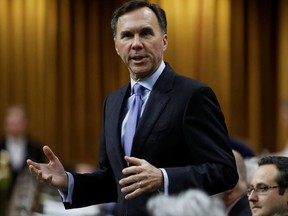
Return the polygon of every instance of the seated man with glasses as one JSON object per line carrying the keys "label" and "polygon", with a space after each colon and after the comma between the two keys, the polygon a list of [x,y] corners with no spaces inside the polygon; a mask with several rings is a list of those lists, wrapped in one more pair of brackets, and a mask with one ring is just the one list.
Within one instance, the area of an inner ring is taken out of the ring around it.
{"label": "seated man with glasses", "polygon": [[252,179],[249,188],[248,186],[247,194],[251,210],[253,216],[271,216],[276,212],[280,210],[288,210],[288,193],[287,189],[288,185],[288,157],[276,156],[263,156],[258,162],[258,167]]}

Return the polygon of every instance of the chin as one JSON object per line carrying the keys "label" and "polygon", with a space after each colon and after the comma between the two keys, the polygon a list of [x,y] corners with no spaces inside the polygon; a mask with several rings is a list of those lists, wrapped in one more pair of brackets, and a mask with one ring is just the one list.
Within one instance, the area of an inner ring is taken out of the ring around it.
{"label": "chin", "polygon": [[263,216],[267,214],[262,214],[264,213],[259,209],[255,209],[253,210],[252,211],[252,215],[255,216],[261,216],[264,215]]}
{"label": "chin", "polygon": [[137,78],[138,79],[143,79],[149,76],[151,73],[149,73],[145,70],[133,70],[133,77]]}

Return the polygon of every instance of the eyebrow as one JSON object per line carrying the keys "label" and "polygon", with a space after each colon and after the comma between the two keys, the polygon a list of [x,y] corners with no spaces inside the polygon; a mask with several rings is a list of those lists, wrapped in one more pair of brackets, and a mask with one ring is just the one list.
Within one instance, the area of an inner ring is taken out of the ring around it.
{"label": "eyebrow", "polygon": [[127,31],[122,31],[120,34],[121,37],[125,36],[125,35],[133,33],[131,31],[125,30]]}
{"label": "eyebrow", "polygon": [[[155,34],[153,28],[149,27],[144,27],[139,30],[140,34],[142,32],[148,32],[146,31],[153,33],[153,36]],[[121,36],[123,36],[127,34],[132,34],[130,33],[134,34],[134,31],[130,30],[125,30],[121,32],[120,35]]]}
{"label": "eyebrow", "polygon": [[149,27],[145,27],[141,29],[141,32],[149,32],[154,35],[155,34],[153,28]]}
{"label": "eyebrow", "polygon": [[[274,183],[264,183],[264,182],[258,183],[255,186],[255,188],[259,186],[268,186],[272,184],[274,184]],[[250,184],[249,187],[254,187],[254,185]],[[276,184],[276,183],[275,183]]]}

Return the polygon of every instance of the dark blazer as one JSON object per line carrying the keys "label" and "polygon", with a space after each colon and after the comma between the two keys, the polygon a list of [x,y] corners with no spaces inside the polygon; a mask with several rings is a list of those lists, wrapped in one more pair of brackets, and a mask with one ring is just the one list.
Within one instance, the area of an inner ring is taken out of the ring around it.
{"label": "dark blazer", "polygon": [[245,193],[245,195],[240,198],[242,199],[239,199],[237,203],[233,206],[231,210],[229,211],[228,216],[252,216],[252,214],[249,204],[248,198]]}
{"label": "dark blazer", "polygon": [[[44,162],[44,155],[42,152],[41,145],[38,143],[29,138],[27,138],[26,153],[25,159],[22,165],[22,168],[18,171],[13,170],[11,166],[10,168],[11,174],[11,182],[9,188],[9,194],[11,194],[13,188],[19,173],[27,167],[26,161],[27,159],[31,159],[34,161],[40,162],[40,163]],[[6,140],[4,137],[1,141],[0,139],[0,151],[3,150],[7,150],[6,145]]]}
{"label": "dark blazer", "polygon": [[[223,115],[215,95],[209,87],[199,82],[176,74],[167,63],[165,69],[153,87],[145,109],[139,122],[134,138],[131,156],[144,159],[155,166],[166,170],[169,178],[169,194],[175,194],[190,188],[201,188],[210,194],[214,194],[231,188],[236,184],[238,177],[234,159],[228,141],[228,135]],[[77,207],[105,202],[117,202],[116,210],[118,215],[146,215],[146,203],[149,198],[159,192],[147,193],[131,200],[125,200],[118,183],[124,176],[121,170],[128,165],[124,160],[124,154],[121,145],[121,125],[125,114],[124,110],[130,93],[130,85],[129,83],[107,97],[104,104],[102,130],[99,153],[99,170],[92,174],[86,175],[74,174],[75,185],[72,205],[66,204],[66,208]]]}

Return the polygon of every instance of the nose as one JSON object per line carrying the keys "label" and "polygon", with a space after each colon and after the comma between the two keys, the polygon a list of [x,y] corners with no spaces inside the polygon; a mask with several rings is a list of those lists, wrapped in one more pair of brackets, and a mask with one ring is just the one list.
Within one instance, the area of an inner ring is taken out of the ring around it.
{"label": "nose", "polygon": [[253,202],[254,201],[258,200],[257,199],[257,194],[253,189],[248,197],[248,200]]}
{"label": "nose", "polygon": [[133,49],[137,50],[142,48],[143,46],[141,39],[139,35],[135,35],[132,42],[132,49]]}

